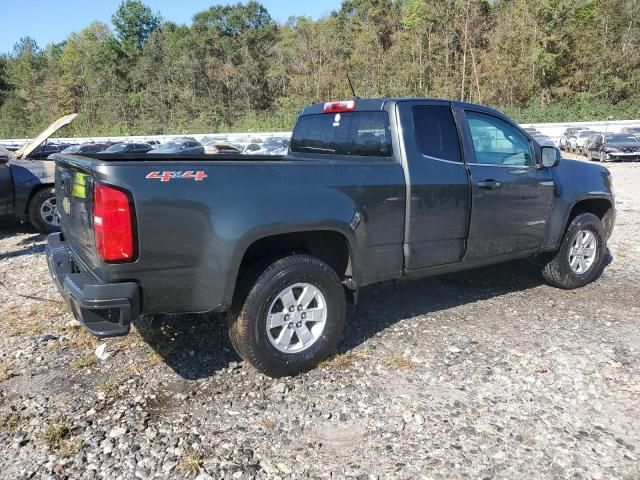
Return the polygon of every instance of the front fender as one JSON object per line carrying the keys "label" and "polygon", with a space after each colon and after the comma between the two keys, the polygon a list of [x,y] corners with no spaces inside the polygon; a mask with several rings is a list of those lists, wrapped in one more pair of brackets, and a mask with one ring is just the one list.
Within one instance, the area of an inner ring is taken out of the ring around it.
{"label": "front fender", "polygon": [[609,170],[601,166],[575,160],[562,159],[559,165],[553,169],[554,184],[555,184],[553,205],[547,237],[543,246],[543,250],[556,250],[560,244],[573,209],[580,201],[600,199],[609,203],[612,210],[612,215],[607,234],[611,233],[615,216],[615,200],[611,183],[611,176]]}

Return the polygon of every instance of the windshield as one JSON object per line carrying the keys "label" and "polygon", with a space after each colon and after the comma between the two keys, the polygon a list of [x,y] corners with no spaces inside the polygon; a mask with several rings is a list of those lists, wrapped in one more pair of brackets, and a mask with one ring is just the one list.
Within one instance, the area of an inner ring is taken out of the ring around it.
{"label": "windshield", "polygon": [[181,146],[181,144],[177,142],[172,141],[168,141],[170,142],[165,143],[158,147],[158,150],[168,150],[179,149]]}
{"label": "windshield", "polygon": [[127,146],[126,144],[115,144],[105,150],[106,153],[115,153],[122,152],[126,150]]}
{"label": "windshield", "polygon": [[72,146],[70,146],[64,149],[61,153],[77,153],[80,147],[76,145]]}
{"label": "windshield", "polygon": [[617,143],[622,142],[627,142],[638,143],[638,141],[637,137],[630,135],[610,135],[612,136],[607,136],[606,141],[609,142],[613,142]]}

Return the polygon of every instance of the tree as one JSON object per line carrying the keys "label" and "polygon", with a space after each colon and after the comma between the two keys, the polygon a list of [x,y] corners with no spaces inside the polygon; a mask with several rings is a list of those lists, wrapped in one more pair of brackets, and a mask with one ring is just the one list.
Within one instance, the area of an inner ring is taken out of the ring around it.
{"label": "tree", "polygon": [[161,25],[162,19],[160,14],[154,14],[150,8],[139,0],[123,0],[116,12],[112,17],[112,22],[115,29],[117,38],[123,51],[127,56],[132,57],[139,53],[149,35]]}

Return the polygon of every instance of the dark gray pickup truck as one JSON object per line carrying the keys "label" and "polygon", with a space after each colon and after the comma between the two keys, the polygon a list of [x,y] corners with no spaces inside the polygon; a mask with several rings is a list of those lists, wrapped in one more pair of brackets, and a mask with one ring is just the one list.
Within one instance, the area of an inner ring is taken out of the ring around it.
{"label": "dark gray pickup truck", "polygon": [[135,155],[56,156],[56,186],[63,233],[49,235],[47,253],[52,276],[76,317],[97,337],[127,334],[131,322],[142,314],[229,311],[229,334],[236,351],[259,370],[271,376],[291,375],[311,368],[332,353],[341,337],[348,304],[356,301],[359,288],[373,283],[456,271],[537,255],[545,281],[560,288],[581,287],[599,276],[615,216],[610,173],[600,166],[560,158],[557,148],[542,147],[506,116],[486,107],[452,101],[417,99],[357,99],[310,105],[299,115],[287,156],[204,155],[154,157]]}

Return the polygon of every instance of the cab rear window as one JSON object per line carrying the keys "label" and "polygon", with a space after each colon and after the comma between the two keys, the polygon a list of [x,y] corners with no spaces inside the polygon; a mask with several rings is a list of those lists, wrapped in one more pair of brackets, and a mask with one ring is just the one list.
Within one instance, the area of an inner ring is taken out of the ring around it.
{"label": "cab rear window", "polygon": [[297,122],[292,136],[290,152],[320,154],[383,157],[390,157],[392,153],[391,139],[388,113],[381,111],[359,111],[353,112],[330,113],[300,116]]}

